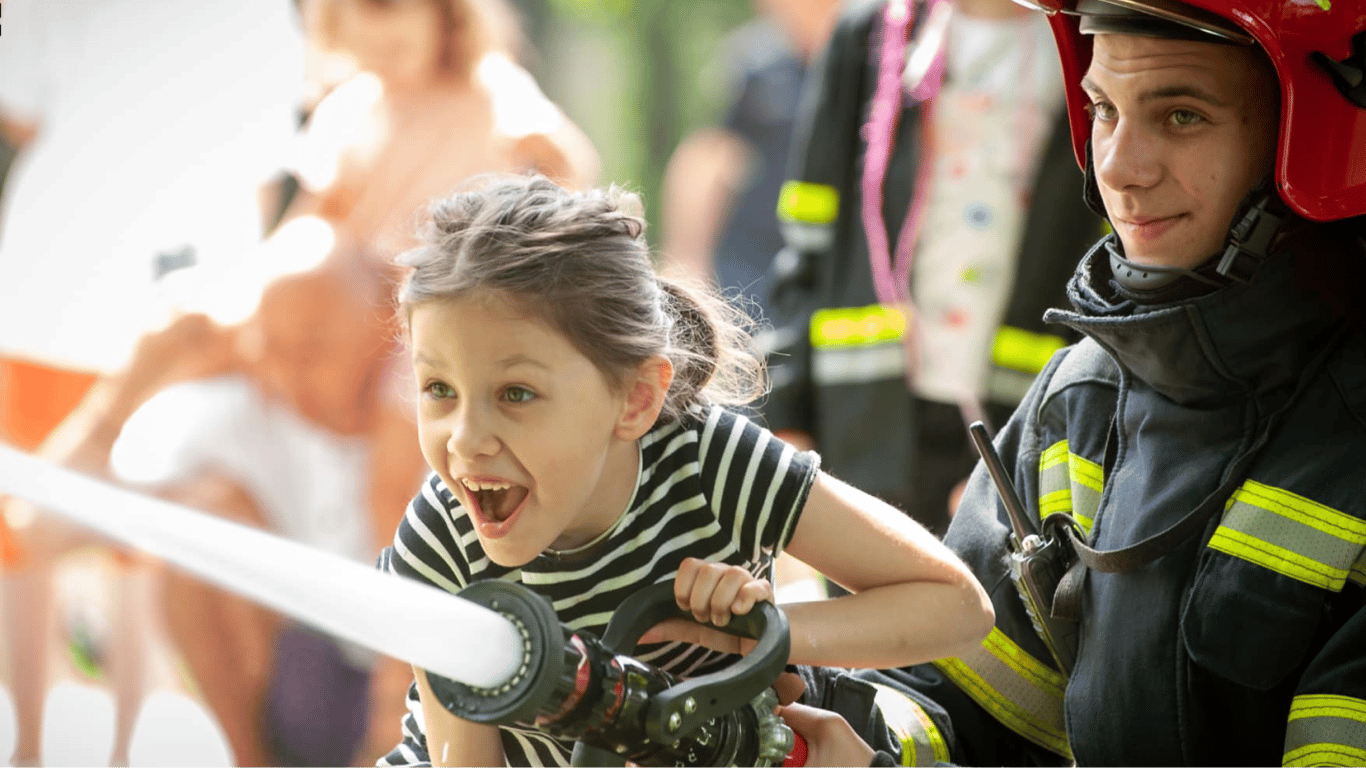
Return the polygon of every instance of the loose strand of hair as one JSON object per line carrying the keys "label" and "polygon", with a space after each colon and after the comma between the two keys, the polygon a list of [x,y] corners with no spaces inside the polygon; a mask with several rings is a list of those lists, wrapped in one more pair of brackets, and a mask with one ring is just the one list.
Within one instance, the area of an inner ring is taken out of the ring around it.
{"label": "loose strand of hair", "polygon": [[754,351],[750,330],[753,324],[749,316],[707,284],[674,276],[657,275],[667,309],[675,325],[670,357],[674,358],[676,386],[670,389],[671,415],[676,416],[696,405],[708,402],[726,406],[742,406],[753,402],[765,393],[766,381],[763,363]]}

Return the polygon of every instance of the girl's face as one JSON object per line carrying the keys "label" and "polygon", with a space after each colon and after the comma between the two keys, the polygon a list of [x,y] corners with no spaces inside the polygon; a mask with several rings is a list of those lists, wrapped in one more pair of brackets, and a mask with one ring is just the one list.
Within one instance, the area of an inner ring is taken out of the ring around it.
{"label": "girl's face", "polygon": [[423,455],[465,508],[488,556],[506,568],[523,565],[548,548],[565,549],[585,544],[610,527],[625,510],[636,485],[639,458],[635,441],[649,426],[637,412],[636,397],[614,390],[600,370],[555,329],[526,313],[504,294],[483,294],[452,300],[432,301],[415,305],[410,314],[410,344],[419,397],[418,420]]}
{"label": "girl's face", "polygon": [[354,60],[359,69],[373,73],[389,86],[422,84],[436,77],[442,48],[442,18],[437,3],[444,0],[329,0],[336,3],[335,13],[337,41]]}

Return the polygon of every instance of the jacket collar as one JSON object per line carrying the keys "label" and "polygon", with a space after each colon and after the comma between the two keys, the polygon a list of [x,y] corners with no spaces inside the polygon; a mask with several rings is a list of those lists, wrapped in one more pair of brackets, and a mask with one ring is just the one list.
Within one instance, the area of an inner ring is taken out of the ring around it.
{"label": "jacket collar", "polygon": [[1083,258],[1067,288],[1074,311],[1050,310],[1044,318],[1049,322],[1060,322],[1095,339],[1132,375],[1179,404],[1214,407],[1234,399],[1253,397],[1294,383],[1337,324],[1327,305],[1297,280],[1293,253],[1287,250],[1270,255],[1248,284],[1231,284],[1205,294],[1167,304],[1145,305],[1118,296],[1113,285],[1104,239]]}

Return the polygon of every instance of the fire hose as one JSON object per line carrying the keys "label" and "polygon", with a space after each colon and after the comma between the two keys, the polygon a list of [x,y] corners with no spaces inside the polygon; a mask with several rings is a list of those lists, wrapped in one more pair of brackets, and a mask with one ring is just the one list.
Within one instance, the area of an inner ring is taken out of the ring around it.
{"label": "fire hose", "polygon": [[589,765],[765,765],[780,764],[793,748],[794,734],[772,711],[778,700],[770,687],[784,667],[790,649],[786,617],[772,603],[761,603],[750,614],[735,617],[722,631],[755,639],[757,647],[726,669],[682,681],[629,655],[644,630],[671,616],[692,617],[676,607],[669,582],[636,592],[617,609],[601,639],[563,626],[546,600],[518,584],[494,581],[473,583],[455,595],[428,585],[382,573],[361,563],[253,528],[105,483],[0,445],[0,493],[15,496],[333,635],[424,668],[440,703],[458,717],[482,723],[534,725],[555,735],[575,739],[574,764]]}

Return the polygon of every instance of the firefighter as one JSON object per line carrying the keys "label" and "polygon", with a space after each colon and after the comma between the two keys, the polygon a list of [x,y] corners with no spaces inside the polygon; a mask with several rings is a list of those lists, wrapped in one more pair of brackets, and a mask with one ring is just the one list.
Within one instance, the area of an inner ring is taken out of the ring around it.
{"label": "firefighter", "polygon": [[1037,632],[1010,567],[1021,561],[1002,489],[981,464],[975,469],[946,539],[993,595],[997,625],[980,647],[966,656],[866,675],[880,703],[873,727],[850,728],[841,720],[797,706],[787,720],[811,742],[811,763],[897,758],[905,764],[1317,764],[1366,764],[1366,301],[1366,4],[1339,0],[1042,0],[1061,52],[1076,153],[1086,173],[1089,200],[1103,210],[1115,229],[1085,256],[1068,285],[1072,311],[1050,310],[1047,319],[1084,333],[1084,340],[1055,354],[994,443],[1030,525],[1063,554],[1054,584],[1042,578]]}

